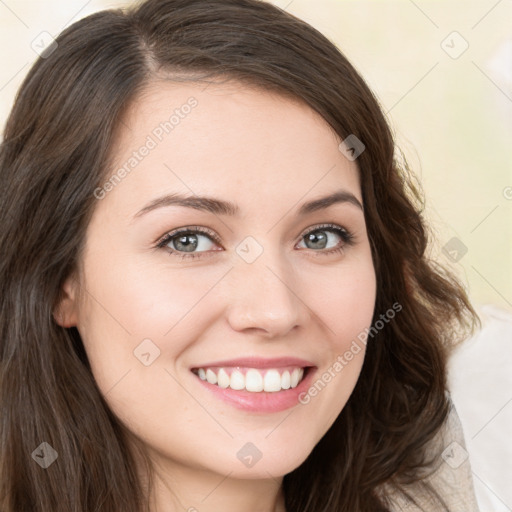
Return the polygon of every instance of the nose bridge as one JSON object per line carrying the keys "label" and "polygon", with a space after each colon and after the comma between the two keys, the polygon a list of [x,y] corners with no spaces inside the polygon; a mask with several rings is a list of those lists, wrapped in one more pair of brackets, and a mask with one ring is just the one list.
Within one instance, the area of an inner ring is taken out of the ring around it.
{"label": "nose bridge", "polygon": [[267,247],[263,248],[261,244],[256,245],[254,239],[242,242],[237,248],[237,254],[231,274],[232,286],[230,297],[231,302],[228,319],[232,327],[237,330],[242,330],[250,328],[264,330],[270,336],[284,335],[290,330],[304,322],[307,314],[307,308],[299,298],[294,288],[295,282],[292,267],[287,263],[283,254],[277,247]]}

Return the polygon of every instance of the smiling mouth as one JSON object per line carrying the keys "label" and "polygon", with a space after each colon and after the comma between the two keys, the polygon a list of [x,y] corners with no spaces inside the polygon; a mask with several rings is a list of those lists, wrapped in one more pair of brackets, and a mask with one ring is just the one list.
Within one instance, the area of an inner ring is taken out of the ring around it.
{"label": "smiling mouth", "polygon": [[224,389],[229,388],[233,390],[246,391],[253,393],[270,392],[276,392],[296,388],[309,372],[312,367],[287,366],[289,367],[259,369],[247,367],[218,367],[196,368],[190,370],[202,380]]}

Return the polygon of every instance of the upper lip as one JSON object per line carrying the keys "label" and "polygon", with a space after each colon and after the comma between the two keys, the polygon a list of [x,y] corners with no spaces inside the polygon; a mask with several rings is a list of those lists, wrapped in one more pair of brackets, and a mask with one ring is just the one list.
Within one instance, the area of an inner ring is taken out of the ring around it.
{"label": "upper lip", "polygon": [[289,366],[304,367],[310,367],[315,365],[311,362],[303,359],[292,357],[266,358],[251,357],[233,359],[211,362],[192,367],[194,369],[212,367],[239,367],[262,368],[260,369],[269,368],[276,368]]}

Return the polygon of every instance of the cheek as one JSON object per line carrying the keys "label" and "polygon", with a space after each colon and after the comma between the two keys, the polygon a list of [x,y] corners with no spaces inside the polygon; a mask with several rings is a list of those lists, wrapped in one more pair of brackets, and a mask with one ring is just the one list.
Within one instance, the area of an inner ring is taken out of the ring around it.
{"label": "cheek", "polygon": [[116,261],[111,259],[107,262],[90,260],[89,275],[94,277],[88,286],[89,293],[103,312],[99,311],[98,316],[102,317],[103,327],[121,337],[130,339],[131,343],[139,342],[146,338],[168,339],[173,331],[192,321],[196,316],[204,315],[203,299],[214,287],[225,272],[222,268],[211,269],[170,267],[155,259],[155,264],[149,256],[137,258],[132,256]]}
{"label": "cheek", "polygon": [[313,286],[310,285],[304,295],[309,306],[322,321],[325,331],[330,340],[331,348],[342,351],[363,331],[370,326],[374,312],[376,293],[376,277],[371,259],[367,258],[351,265],[341,266],[335,269],[323,269],[314,274]]}
{"label": "cheek", "polygon": [[332,274],[325,271],[316,275],[314,291],[309,294],[310,303],[316,305],[315,312],[320,318],[324,327],[325,339],[318,343],[326,356],[310,387],[300,398],[301,403],[308,409],[309,413],[319,418],[317,435],[321,437],[339,414],[348,400],[357,382],[364,360],[366,348],[366,335],[371,325],[374,312],[376,293],[376,279],[371,259],[359,260],[359,265],[350,265],[337,269],[335,279]]}
{"label": "cheek", "polygon": [[347,344],[353,340],[362,332],[370,326],[374,312],[376,295],[376,282],[373,270],[345,279],[339,289],[337,300],[332,303],[330,309],[330,313],[332,320],[333,330],[340,334],[339,343],[339,350],[346,349]]}
{"label": "cheek", "polygon": [[170,378],[164,368],[172,369],[179,357],[201,334],[205,327],[213,321],[219,302],[215,300],[214,287],[226,272],[224,268],[208,269],[186,269],[170,268],[160,264],[150,265],[145,261],[134,258],[103,258],[90,255],[85,270],[87,280],[85,302],[80,309],[79,330],[96,380],[101,390],[106,393],[129,372],[129,380],[135,379],[143,386],[154,387],[157,370],[163,378],[162,386],[168,388]]}
{"label": "cheek", "polygon": [[160,337],[168,335],[174,329],[202,317],[205,313],[204,298],[212,292],[216,284],[226,271],[221,268],[209,269],[205,268],[191,269],[167,268],[163,265],[156,265],[150,268],[146,265],[141,266],[134,265],[127,275],[133,276],[128,283],[122,274],[111,276],[113,286],[117,286],[121,283],[118,295],[120,301],[126,305],[121,313],[130,327],[132,332],[139,336],[146,336],[149,330]]}

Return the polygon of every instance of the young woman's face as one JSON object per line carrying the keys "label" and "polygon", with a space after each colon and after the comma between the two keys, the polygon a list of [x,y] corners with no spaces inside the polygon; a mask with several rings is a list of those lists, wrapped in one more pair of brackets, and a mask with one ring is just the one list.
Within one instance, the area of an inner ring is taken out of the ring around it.
{"label": "young woman's face", "polygon": [[74,279],[67,280],[62,312],[67,326],[77,325],[96,380],[114,414],[149,448],[153,457],[169,468],[208,471],[245,479],[284,476],[303,462],[343,409],[359,377],[365,349],[354,350],[353,340],[371,324],[376,292],[376,280],[362,206],[362,198],[356,162],[347,159],[338,147],[340,142],[322,118],[307,106],[233,83],[221,85],[175,84],[153,82],[123,119],[110,178],[94,193],[98,199],[87,233],[82,262],[82,295]]}

